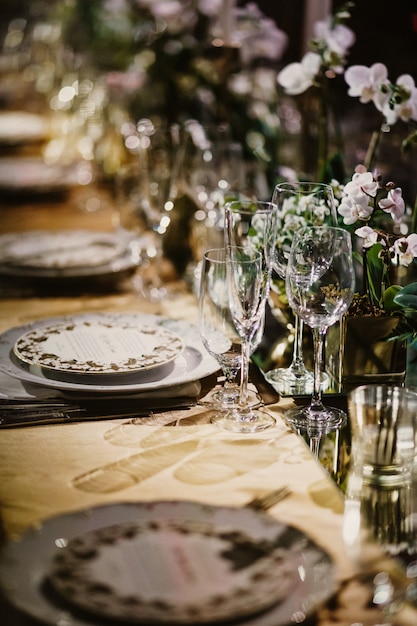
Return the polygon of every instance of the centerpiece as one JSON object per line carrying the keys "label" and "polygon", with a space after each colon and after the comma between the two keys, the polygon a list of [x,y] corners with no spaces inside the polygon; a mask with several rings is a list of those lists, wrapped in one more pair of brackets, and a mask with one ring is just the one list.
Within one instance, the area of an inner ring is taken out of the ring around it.
{"label": "centerpiece", "polygon": [[[417,256],[417,239],[414,207],[407,206],[401,187],[389,180],[390,173],[378,170],[378,152],[381,140],[399,120],[406,126],[417,122],[417,89],[413,78],[407,74],[400,76],[395,83],[388,78],[388,69],[383,63],[375,63],[370,67],[355,65],[346,68],[349,49],[355,42],[355,34],[346,24],[354,7],[354,2],[348,2],[326,20],[316,23],[315,36],[310,42],[310,51],[306,53],[300,63],[291,63],[278,74],[278,81],[285,93],[296,99],[311,92],[318,109],[315,143],[316,149],[314,179],[332,184],[336,202],[340,225],[352,233],[358,290],[347,313],[339,325],[329,329],[327,347],[327,372],[333,375],[338,390],[359,382],[369,382],[374,379],[388,381],[403,379],[405,374],[405,355],[404,342],[412,343],[417,338],[416,289],[410,278]],[[359,97],[361,103],[375,105],[378,128],[371,134],[368,148],[362,163],[355,167],[352,178],[347,177],[343,154],[344,143],[337,111],[339,104],[332,99],[335,94],[331,87],[332,81],[343,73],[350,97]],[[402,150],[410,150],[415,143],[417,132],[413,129],[402,143]]]}

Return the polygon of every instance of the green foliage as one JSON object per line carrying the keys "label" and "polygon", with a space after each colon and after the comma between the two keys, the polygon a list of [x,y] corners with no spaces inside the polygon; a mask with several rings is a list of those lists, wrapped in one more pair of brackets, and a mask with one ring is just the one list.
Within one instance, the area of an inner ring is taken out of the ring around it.
{"label": "green foliage", "polygon": [[403,287],[396,287],[396,293],[392,299],[393,305],[398,307],[397,311],[401,314],[397,327],[391,334],[388,339],[404,341],[411,343],[417,340],[417,282],[413,282]]}

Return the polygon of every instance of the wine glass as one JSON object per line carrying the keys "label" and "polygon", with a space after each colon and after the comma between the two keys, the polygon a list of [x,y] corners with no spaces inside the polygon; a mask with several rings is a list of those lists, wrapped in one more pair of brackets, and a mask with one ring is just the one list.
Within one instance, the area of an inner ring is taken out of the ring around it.
{"label": "wine glass", "polygon": [[232,201],[225,205],[225,238],[227,285],[230,310],[235,327],[240,337],[242,350],[239,404],[225,415],[217,415],[212,419],[225,428],[237,432],[254,432],[267,429],[275,424],[275,419],[267,412],[259,408],[251,407],[248,401],[248,385],[249,363],[251,351],[260,338],[260,328],[263,327],[266,301],[269,289],[276,230],[276,205],[271,202],[245,201]]}
{"label": "wine glass", "polygon": [[[202,343],[211,356],[217,360],[222,369],[225,380],[222,388],[216,390],[199,402],[203,404],[217,407],[222,410],[228,410],[239,401],[240,389],[236,380],[241,368],[242,352],[242,342],[233,322],[229,306],[226,279],[226,254],[224,248],[208,249],[203,255],[201,269],[199,297],[199,326]],[[259,330],[252,342],[251,352],[259,342],[264,326],[260,325]],[[260,403],[260,398],[256,393],[248,391],[251,404],[255,405]]]}
{"label": "wine glass", "polygon": [[128,198],[128,202],[120,207],[120,226],[128,239],[132,258],[140,268],[140,273],[135,279],[135,288],[152,301],[160,301],[167,293],[159,274],[160,264],[163,252],[163,238],[171,224],[171,213],[177,198],[180,167],[183,156],[181,146],[178,125],[159,125],[144,117],[129,129],[125,142],[129,145],[132,159],[128,169],[127,182],[129,186],[128,191],[124,190],[124,196]]}
{"label": "wine glass", "polygon": [[354,276],[351,239],[350,234],[341,228],[325,227],[307,227],[300,230],[295,234],[288,260],[286,278],[286,289],[290,305],[296,315],[311,327],[313,334],[314,358],[314,386],[311,400],[308,406],[289,410],[284,414],[287,421],[295,427],[308,427],[321,428],[339,426],[347,418],[344,412],[336,408],[323,406],[321,395],[321,368],[323,344],[327,328],[341,318],[347,310],[352,300],[354,289]]}
{"label": "wine glass", "polygon": [[[337,226],[337,215],[332,188],[328,184],[313,182],[302,182],[284,182],[277,185],[274,190],[272,200],[278,206],[278,228],[274,261],[274,270],[282,280],[285,280],[287,262],[294,234],[301,228],[309,226]],[[266,378],[278,392],[287,395],[291,395],[311,393],[313,389],[313,373],[306,368],[303,359],[302,347],[303,335],[303,322],[295,313],[294,326],[294,345],[291,365],[287,368],[275,368],[266,373]]]}
{"label": "wine glass", "polygon": [[199,261],[205,250],[223,246],[224,238],[223,232],[224,226],[224,206],[226,202],[239,197],[243,191],[245,182],[243,157],[241,144],[232,140],[229,124],[205,125],[195,120],[189,120],[184,125],[183,134],[185,145],[185,152],[182,170],[188,192],[196,205],[196,211],[192,218],[191,224],[195,259]]}

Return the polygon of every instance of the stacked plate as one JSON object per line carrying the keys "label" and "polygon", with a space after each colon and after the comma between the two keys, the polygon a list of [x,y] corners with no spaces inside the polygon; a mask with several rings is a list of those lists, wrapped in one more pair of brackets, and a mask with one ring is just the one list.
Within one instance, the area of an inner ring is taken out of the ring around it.
{"label": "stacked plate", "polygon": [[50,126],[48,119],[42,116],[32,113],[24,111],[2,111],[0,114],[0,145],[7,146],[23,145],[46,140],[49,136]]}
{"label": "stacked plate", "polygon": [[32,383],[64,391],[84,393],[134,393],[171,387],[198,380],[217,371],[218,364],[205,350],[201,343],[198,328],[186,321],[170,319],[148,314],[99,314],[95,313],[49,319],[10,329],[0,336],[0,370],[9,375],[26,383]]}
{"label": "stacked plate", "polygon": [[48,194],[61,194],[67,191],[72,187],[79,185],[81,163],[73,163],[69,165],[53,164],[48,164],[40,157],[22,157],[4,157],[0,158],[0,188],[3,192],[11,195]]}
{"label": "stacked plate", "polygon": [[12,278],[22,278],[27,280],[72,282],[93,279],[119,277],[123,274],[133,272],[136,266],[132,259],[130,250],[127,242],[111,233],[76,230],[66,230],[64,231],[34,231],[8,234],[0,236],[0,275]]}
{"label": "stacked plate", "polygon": [[46,624],[64,623],[68,626],[90,626],[104,624],[168,624],[196,625],[230,622],[252,626],[281,626],[306,619],[335,591],[336,579],[335,568],[328,554],[301,532],[259,512],[246,508],[219,507],[184,501],[159,501],[146,503],[124,503],[102,506],[56,517],[46,521],[42,527],[30,531],[17,542],[8,542],[0,554],[0,583],[11,603]]}

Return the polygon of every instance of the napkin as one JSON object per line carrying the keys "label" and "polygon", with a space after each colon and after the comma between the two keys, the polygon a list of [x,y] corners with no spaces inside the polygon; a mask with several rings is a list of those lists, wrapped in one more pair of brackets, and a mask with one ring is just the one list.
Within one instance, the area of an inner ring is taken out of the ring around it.
{"label": "napkin", "polygon": [[[172,399],[174,402],[180,398],[197,401],[202,387],[200,380],[157,389],[135,393],[106,394],[80,393],[76,392],[68,393],[64,393],[57,389],[49,388],[45,386],[33,384],[21,381],[0,371],[0,398],[5,399],[41,400],[50,399],[71,399],[75,401],[82,399],[92,400],[96,399],[102,401],[106,399],[110,402],[115,400],[144,401],[144,407],[146,402],[153,405],[159,400],[167,400]],[[168,402],[162,402],[163,405],[169,406]]]}

